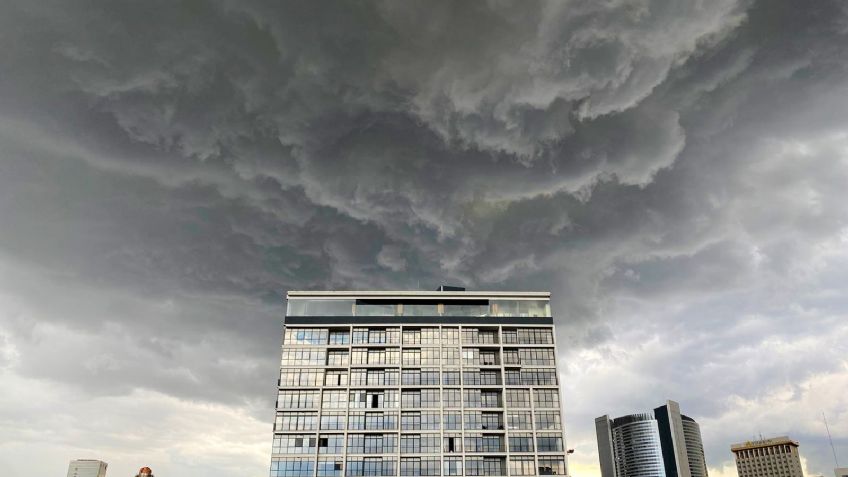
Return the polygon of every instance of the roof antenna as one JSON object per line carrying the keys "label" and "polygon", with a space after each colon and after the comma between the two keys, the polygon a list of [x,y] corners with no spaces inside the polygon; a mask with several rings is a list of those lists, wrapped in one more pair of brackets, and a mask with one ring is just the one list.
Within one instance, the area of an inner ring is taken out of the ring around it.
{"label": "roof antenna", "polygon": [[839,468],[839,465],[836,452],[835,453],[835,448],[833,443],[831,434],[829,430],[829,427],[827,423],[826,417],[824,412],[822,412],[822,415],[823,419],[826,429],[830,445],[832,449],[834,460],[837,468]]}

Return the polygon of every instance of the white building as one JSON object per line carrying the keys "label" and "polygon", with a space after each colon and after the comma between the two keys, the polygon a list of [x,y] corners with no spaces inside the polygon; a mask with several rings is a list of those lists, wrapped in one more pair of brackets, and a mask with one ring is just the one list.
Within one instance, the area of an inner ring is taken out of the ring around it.
{"label": "white building", "polygon": [[100,460],[82,459],[71,461],[68,468],[67,477],[105,477],[108,464]]}
{"label": "white building", "polygon": [[799,444],[786,436],[746,442],[732,445],[730,450],[734,453],[739,477],[803,477],[803,473],[800,460],[800,455],[798,450]]}
{"label": "white building", "polygon": [[547,292],[472,292],[444,287],[435,292],[406,291],[390,292],[289,292],[272,452],[270,477],[456,476],[500,476],[563,475],[567,473],[554,329]]}

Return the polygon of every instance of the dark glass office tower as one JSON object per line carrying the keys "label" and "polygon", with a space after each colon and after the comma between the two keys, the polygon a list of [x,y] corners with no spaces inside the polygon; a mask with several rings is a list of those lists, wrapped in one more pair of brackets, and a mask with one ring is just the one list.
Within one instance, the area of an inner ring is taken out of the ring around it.
{"label": "dark glass office tower", "polygon": [[517,476],[566,474],[567,470],[556,360],[556,346],[548,292],[468,292],[461,289],[443,288],[436,292],[289,292],[283,345],[270,477],[415,476]]}
{"label": "dark glass office tower", "polygon": [[608,416],[598,417],[595,421],[602,477],[708,477],[699,426],[693,419],[680,413],[679,404],[673,401],[667,401],[665,405],[658,407],[651,413],[629,415],[610,420]]}

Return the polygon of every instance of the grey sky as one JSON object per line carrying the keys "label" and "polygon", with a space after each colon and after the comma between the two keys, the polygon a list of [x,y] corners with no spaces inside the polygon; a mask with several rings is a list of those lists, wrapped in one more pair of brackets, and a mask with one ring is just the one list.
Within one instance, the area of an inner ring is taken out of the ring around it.
{"label": "grey sky", "polygon": [[9,476],[62,475],[70,458],[102,458],[110,463],[110,475],[131,475],[144,464],[163,476],[262,476],[268,468],[284,289],[431,289],[444,282],[479,289],[551,289],[559,335],[572,475],[598,476],[593,417],[649,410],[670,397],[701,424],[712,477],[736,477],[728,445],[760,433],[798,438],[808,474],[831,475],[833,462],[820,416],[827,413],[841,462],[848,462],[848,111],[848,8],[843,1],[642,0],[343,2],[154,1],[139,2],[7,0],[0,5],[0,369],[0,462]]}

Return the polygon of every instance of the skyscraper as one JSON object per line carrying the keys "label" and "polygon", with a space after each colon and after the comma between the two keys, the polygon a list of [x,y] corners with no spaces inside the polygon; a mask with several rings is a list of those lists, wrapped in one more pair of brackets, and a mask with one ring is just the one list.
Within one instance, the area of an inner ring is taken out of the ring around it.
{"label": "skyscraper", "polygon": [[107,463],[99,460],[87,459],[78,459],[70,462],[68,470],[67,477],[105,477],[108,465]]}
{"label": "skyscraper", "polygon": [[699,427],[693,419],[681,414],[678,403],[668,400],[665,405],[658,407],[651,413],[628,415],[611,420],[607,415],[596,418],[595,423],[602,477],[708,477]]}
{"label": "skyscraper", "polygon": [[734,453],[739,477],[803,477],[802,469],[798,450],[799,444],[785,436],[746,442],[732,445],[730,450]]}
{"label": "skyscraper", "polygon": [[556,360],[555,337],[548,292],[470,292],[444,286],[437,292],[404,291],[394,292],[289,292],[286,315],[270,477],[413,476],[514,476],[567,474]]}

